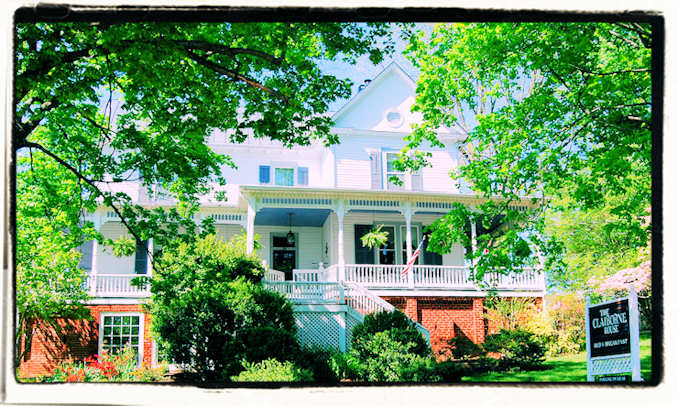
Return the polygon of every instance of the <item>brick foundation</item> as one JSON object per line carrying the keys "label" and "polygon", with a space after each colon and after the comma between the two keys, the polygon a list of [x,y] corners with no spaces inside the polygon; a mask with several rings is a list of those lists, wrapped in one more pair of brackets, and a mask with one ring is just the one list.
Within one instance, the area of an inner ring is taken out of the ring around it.
{"label": "brick foundation", "polygon": [[[86,306],[90,311],[91,318],[87,320],[70,320],[62,319],[57,321],[57,328],[40,321],[33,322],[33,336],[30,349],[21,361],[19,368],[19,376],[28,377],[50,374],[57,365],[63,362],[76,362],[84,360],[88,356],[97,354],[98,350],[99,327],[100,313],[105,312],[143,312],[140,305],[119,305],[96,305]],[[152,361],[152,341],[150,331],[150,318],[149,314],[144,314],[144,337],[142,353],[143,362],[150,365]],[[25,344],[22,343],[22,352]]]}

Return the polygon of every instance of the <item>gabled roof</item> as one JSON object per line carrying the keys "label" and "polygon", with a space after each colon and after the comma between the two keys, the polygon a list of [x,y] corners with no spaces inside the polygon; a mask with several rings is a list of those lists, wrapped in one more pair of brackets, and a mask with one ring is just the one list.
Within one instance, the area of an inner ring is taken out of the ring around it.
{"label": "gabled roof", "polygon": [[332,118],[335,123],[341,119],[351,108],[362,100],[368,97],[374,90],[379,88],[380,83],[391,73],[397,74],[411,89],[413,94],[416,92],[416,83],[395,60],[393,61],[385,68],[361,91],[356,94],[343,106],[334,114]]}

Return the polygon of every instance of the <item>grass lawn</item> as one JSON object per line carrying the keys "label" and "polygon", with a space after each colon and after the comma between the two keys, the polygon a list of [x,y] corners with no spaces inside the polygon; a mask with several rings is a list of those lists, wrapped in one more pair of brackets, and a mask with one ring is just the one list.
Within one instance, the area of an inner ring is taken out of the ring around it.
{"label": "grass lawn", "polygon": [[[586,382],[587,378],[587,374],[586,351],[581,353],[548,358],[544,364],[547,369],[534,371],[530,371],[495,373],[494,372],[471,375],[463,378],[463,381],[472,382]],[[640,334],[641,375],[647,382],[651,377],[651,341],[649,333]]]}

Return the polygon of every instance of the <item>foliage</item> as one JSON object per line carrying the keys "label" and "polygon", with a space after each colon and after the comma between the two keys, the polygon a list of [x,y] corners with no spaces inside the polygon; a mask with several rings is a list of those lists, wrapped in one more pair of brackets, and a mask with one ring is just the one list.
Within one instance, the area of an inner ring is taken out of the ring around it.
{"label": "foliage", "polygon": [[[296,346],[292,339],[296,330],[291,303],[276,293],[265,289],[258,282],[263,274],[263,268],[255,255],[245,254],[244,248],[234,240],[225,243],[212,236],[199,238],[195,243],[181,243],[174,249],[165,249],[160,260],[161,265],[153,275],[151,288],[152,296],[148,309],[152,317],[152,330],[161,342],[168,359],[183,366],[200,380],[212,380],[235,375],[241,370],[243,360],[253,362],[262,360],[262,350],[269,351],[267,357],[284,359]],[[262,334],[268,334],[276,338],[276,342],[267,342],[265,349],[253,348],[249,345],[264,345]]]}
{"label": "foliage", "polygon": [[388,231],[380,231],[384,224],[381,224],[369,232],[365,234],[361,237],[361,242],[364,247],[373,248],[377,247],[378,248],[386,244],[388,240]]}
{"label": "foliage", "polygon": [[81,363],[67,363],[58,366],[50,377],[43,377],[40,381],[49,382],[156,382],[162,380],[167,372],[167,365],[161,364],[154,368],[144,364],[137,366],[137,351],[128,346],[115,355],[105,353],[100,357],[95,355],[87,358]]}
{"label": "foliage", "polygon": [[[651,133],[651,59],[652,29],[650,25],[631,22],[613,23],[587,23],[506,23],[438,24],[429,36],[419,33],[413,37],[407,52],[414,65],[421,70],[414,109],[422,113],[423,120],[406,139],[408,144],[401,152],[398,166],[415,170],[427,163],[428,155],[415,151],[424,141],[442,147],[437,135],[439,127],[454,128],[466,136],[460,151],[464,163],[452,175],[482,197],[496,199],[477,206],[474,211],[456,204],[450,213],[434,223],[429,248],[440,253],[448,252],[453,243],[464,243],[463,225],[468,221],[487,221],[500,216],[506,231],[478,235],[476,252],[466,252],[474,267],[474,276],[480,281],[486,272],[497,267],[513,268],[534,263],[537,256],[559,251],[559,242],[544,235],[544,212],[551,203],[546,197],[561,196],[570,197],[571,208],[586,211],[610,204],[610,211],[621,220],[608,226],[625,233],[632,246],[644,247],[650,227],[641,220],[650,203]],[[530,199],[528,210],[519,210],[516,206],[526,206],[522,199]]]}
{"label": "foliage", "polygon": [[236,376],[232,376],[231,380],[235,382],[313,382],[313,374],[310,370],[298,368],[292,363],[288,361],[282,363],[275,359],[268,359],[255,363],[243,363],[244,370]]}
{"label": "foliage", "polygon": [[406,346],[410,344],[409,351],[417,355],[426,356],[430,354],[430,349],[427,342],[422,335],[416,328],[414,322],[399,310],[390,311],[386,311],[371,313],[365,316],[363,323],[356,325],[352,332],[352,348],[362,355],[363,347],[373,338],[376,333],[382,332],[386,332],[390,338]]}
{"label": "foliage", "polygon": [[[318,66],[324,61],[341,59],[352,62],[365,53],[376,64],[393,51],[393,41],[387,23],[275,23],[51,22],[17,21],[14,40],[16,57],[12,143],[12,157],[16,158],[17,279],[18,341],[30,342],[30,331],[25,328],[33,317],[48,321],[61,317],[80,317],[87,293],[82,289],[84,276],[77,266],[79,255],[75,248],[94,238],[120,255],[145,239],[153,238],[156,246],[167,247],[192,240],[198,233],[191,215],[198,209],[198,198],[226,181],[221,174],[224,166],[235,166],[230,157],[220,155],[208,147],[209,136],[218,137],[220,141],[243,142],[248,136],[280,140],[285,146],[306,145],[316,138],[328,145],[338,142],[336,135],[330,133],[331,118],[324,114],[332,101],[349,96],[352,83],[323,73]],[[132,238],[120,242],[105,238],[95,227],[91,214],[101,205],[114,211]],[[139,182],[142,194],[176,199],[175,207],[142,206],[123,193],[127,182]],[[203,219],[200,229],[203,236],[213,230],[211,219]],[[215,196],[224,198],[220,186]]]}
{"label": "foliage", "polygon": [[410,342],[404,343],[395,339],[390,333],[392,330],[375,332],[369,339],[363,339],[359,340],[360,346],[351,350],[360,361],[360,366],[358,370],[358,379],[365,381],[376,382],[395,382],[404,380],[401,372],[408,366],[415,362],[420,356],[413,351],[414,343]]}
{"label": "foliage", "polygon": [[448,342],[448,347],[451,354],[454,359],[461,360],[476,358],[483,355],[483,350],[481,345],[475,343],[466,336],[460,336],[458,337],[452,337]]}
{"label": "foliage", "polygon": [[513,330],[524,324],[535,317],[540,313],[540,309],[532,298],[522,297],[507,298],[493,297],[484,301],[484,307],[486,311],[485,317],[488,321],[490,329],[498,329]]}
{"label": "foliage", "polygon": [[327,348],[315,347],[307,348],[305,347],[298,350],[294,357],[295,364],[302,368],[312,371],[315,382],[324,383],[336,383],[341,379],[337,374],[338,369],[333,368],[333,360],[336,355],[342,353],[336,350]]}
{"label": "foliage", "polygon": [[536,335],[526,330],[519,329],[507,330],[502,329],[498,333],[487,336],[483,345],[483,350],[487,353],[499,353],[498,364],[499,369],[506,369],[519,368],[525,370],[532,369],[541,365],[545,360],[545,345]]}

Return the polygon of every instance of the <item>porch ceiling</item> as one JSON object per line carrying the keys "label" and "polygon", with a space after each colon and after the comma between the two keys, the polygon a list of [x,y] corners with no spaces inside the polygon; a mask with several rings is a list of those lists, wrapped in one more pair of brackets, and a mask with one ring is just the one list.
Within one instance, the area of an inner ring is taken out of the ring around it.
{"label": "porch ceiling", "polygon": [[292,227],[322,227],[331,210],[327,209],[290,208],[263,208],[256,214],[254,225],[281,226],[289,226],[290,222],[289,213],[292,213],[291,220]]}

